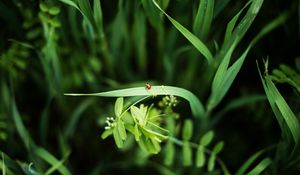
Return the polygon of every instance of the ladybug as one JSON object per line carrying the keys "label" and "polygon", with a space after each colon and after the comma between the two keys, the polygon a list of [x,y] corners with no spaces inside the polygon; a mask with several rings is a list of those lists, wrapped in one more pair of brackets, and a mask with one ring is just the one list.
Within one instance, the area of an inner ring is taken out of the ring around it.
{"label": "ladybug", "polygon": [[151,89],[151,84],[150,83],[146,83],[146,89]]}

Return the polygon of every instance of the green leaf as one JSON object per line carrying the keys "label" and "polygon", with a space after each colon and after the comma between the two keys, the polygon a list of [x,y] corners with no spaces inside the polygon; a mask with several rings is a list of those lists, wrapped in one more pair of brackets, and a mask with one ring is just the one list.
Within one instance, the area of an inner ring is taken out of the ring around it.
{"label": "green leaf", "polygon": [[164,163],[169,166],[173,164],[175,153],[175,148],[173,142],[169,141],[169,143],[168,141],[165,147],[165,156]]}
{"label": "green leaf", "polygon": [[233,34],[229,37],[228,38],[221,49],[220,59],[221,58],[223,58],[226,53],[229,49],[234,43],[239,43],[252,24],[258,13],[259,12],[263,2],[263,0],[252,0],[251,3],[251,5],[248,10],[244,17],[241,20],[237,26],[232,33]]}
{"label": "green leaf", "polygon": [[189,142],[185,141],[184,143],[183,141],[183,148],[182,152],[183,156],[183,166],[191,166],[192,164],[192,150],[190,146]]}
{"label": "green leaf", "polygon": [[195,95],[189,91],[185,89],[176,87],[168,86],[152,86],[149,90],[144,87],[140,87],[124,89],[111,91],[97,93],[87,94],[73,94],[75,93],[70,94],[66,94],[64,95],[77,96],[92,96],[113,97],[121,97],[140,96],[163,95],[172,95],[181,97],[189,101],[193,116],[202,118],[206,117],[205,115],[205,111],[203,105]]}
{"label": "green leaf", "polygon": [[55,6],[53,8],[52,6],[49,10],[49,13],[52,15],[58,15],[60,12],[60,8]]}
{"label": "green leaf", "polygon": [[136,141],[139,141],[140,139],[141,134],[139,130],[138,124],[135,124],[134,130],[134,134]]}
{"label": "green leaf", "polygon": [[210,64],[213,62],[213,57],[210,51],[204,43],[187,29],[174,19],[167,14],[155,1],[156,0],[152,0],[153,2],[156,6],[171,22],[178,31],[188,39],[191,43],[206,59],[209,65]]}
{"label": "green leaf", "polygon": [[194,21],[193,29],[194,33],[202,39],[207,36],[208,33],[210,29],[213,17],[214,11],[214,0],[201,0],[199,4],[198,10]]}
{"label": "green leaf", "polygon": [[[260,69],[258,68],[262,83],[268,99],[272,109],[276,117],[281,129],[283,134],[283,138],[291,145],[294,145],[294,151],[299,148],[300,134],[300,125],[299,121],[295,115],[292,111],[289,106],[280,93],[272,81],[267,72],[263,79]],[[290,135],[292,136],[294,143],[291,143],[290,139]],[[267,68],[267,63],[265,63],[265,67]]]}
{"label": "green leaf", "polygon": [[58,160],[51,154],[46,150],[40,147],[39,147],[34,150],[34,152],[35,154],[47,162],[54,167],[56,167],[56,168],[61,174],[65,175],[69,175],[71,174],[67,168],[61,163],[62,162]]}
{"label": "green leaf", "polygon": [[143,7],[143,8],[145,12],[144,12],[148,18],[150,23],[153,27],[155,27],[156,30],[161,30],[162,25],[161,18],[159,13],[155,7],[153,3],[152,4],[150,0],[141,0]]}
{"label": "green leaf", "polygon": [[248,173],[246,174],[249,175],[258,175],[262,173],[272,162],[273,161],[269,158],[266,158],[264,159],[257,165]]}
{"label": "green leaf", "polygon": [[199,168],[204,166],[205,162],[205,150],[203,145],[199,145],[197,149],[196,156],[196,167],[197,167]]}
{"label": "green leaf", "polygon": [[93,14],[97,28],[98,28],[100,35],[104,35],[103,30],[103,18],[102,9],[101,5],[100,0],[94,0],[93,9]]}
{"label": "green leaf", "polygon": [[144,126],[145,115],[144,115],[140,109],[135,106],[131,106],[130,110],[132,115],[134,119],[138,121],[138,123]]}
{"label": "green leaf", "polygon": [[113,134],[115,142],[118,148],[122,148],[123,146],[123,142],[119,132],[117,128],[114,128],[113,130]]}
{"label": "green leaf", "polygon": [[119,99],[118,97],[115,103],[115,110],[114,108],[115,112],[116,117],[120,117],[121,113],[122,115],[123,105],[123,101],[124,101],[123,97],[119,97]]}
{"label": "green leaf", "polygon": [[112,134],[113,134],[113,129],[108,129],[110,130],[106,130],[102,133],[101,138],[104,139],[105,139]]}
{"label": "green leaf", "polygon": [[49,9],[48,6],[44,3],[43,2],[39,4],[39,8],[40,8],[42,12],[48,12]]}
{"label": "green leaf", "polygon": [[236,173],[236,175],[244,175],[247,170],[255,161],[260,156],[265,152],[265,150],[261,150],[259,151],[254,154],[244,162],[242,166],[240,167]]}
{"label": "green leaf", "polygon": [[217,155],[218,154],[220,153],[224,146],[224,142],[222,141],[221,141],[217,143],[214,147],[212,151],[213,153]]}
{"label": "green leaf", "polygon": [[193,131],[193,124],[191,120],[190,119],[186,119],[184,122],[182,134],[182,137],[184,141],[187,141],[191,139]]}
{"label": "green leaf", "polygon": [[216,156],[215,154],[211,154],[208,161],[208,170],[209,172],[213,171],[215,166]]}
{"label": "green leaf", "polygon": [[125,128],[124,123],[120,118],[117,123],[117,128],[120,136],[122,140],[126,140],[126,132]]}
{"label": "green leaf", "polygon": [[204,134],[200,140],[200,145],[206,146],[210,144],[214,136],[214,132],[212,131],[207,132],[206,134]]}

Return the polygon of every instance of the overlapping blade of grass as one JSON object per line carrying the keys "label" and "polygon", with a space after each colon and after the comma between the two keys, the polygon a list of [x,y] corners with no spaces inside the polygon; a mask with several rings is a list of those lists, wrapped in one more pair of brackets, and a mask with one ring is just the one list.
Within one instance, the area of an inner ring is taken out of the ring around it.
{"label": "overlapping blade of grass", "polygon": [[156,6],[170,21],[179,32],[186,37],[195,48],[204,56],[208,63],[209,64],[211,64],[213,61],[213,56],[212,54],[206,45],[198,38],[187,29],[174,19],[167,14],[155,1],[156,0],[152,0],[153,2]]}
{"label": "overlapping blade of grass", "polygon": [[83,94],[68,93],[64,95],[79,96],[92,96],[113,97],[121,97],[142,96],[146,96],[167,95],[172,95],[181,97],[187,100],[190,104],[191,109],[194,116],[197,117],[201,117],[201,118],[205,117],[204,112],[205,114],[204,108],[202,104],[196,96],[191,92],[185,89],[176,87],[168,86],[152,86],[151,89],[147,89],[144,87],[140,87],[132,88],[117,90],[98,93],[84,94]]}
{"label": "overlapping blade of grass", "polygon": [[[16,161],[15,161],[7,155],[1,151],[0,151],[2,158],[2,164],[1,162],[2,166],[0,169],[2,169],[2,175],[3,173],[4,175],[3,171],[4,173],[6,171],[8,175],[13,174],[22,174],[22,171],[20,167],[17,163]],[[4,164],[5,166],[2,165]]]}
{"label": "overlapping blade of grass", "polygon": [[[285,138],[282,138],[290,144],[288,145],[294,145],[293,154],[298,148],[299,150],[300,132],[300,125],[299,121],[295,115],[292,111],[287,103],[280,93],[271,79],[267,72],[267,68],[268,64],[266,61],[265,65],[266,71],[264,77],[262,75],[259,69],[260,68],[258,68],[264,89],[272,109],[276,117],[282,131],[283,137]],[[292,143],[292,142],[289,135],[291,135],[293,139],[294,143]]]}
{"label": "overlapping blade of grass", "polygon": [[251,165],[268,149],[264,149],[262,150],[261,150],[257,152],[247,159],[246,162],[243,163],[243,164],[238,170],[235,174],[236,175],[244,175]]}
{"label": "overlapping blade of grass", "polygon": [[248,173],[246,174],[249,175],[258,175],[262,173],[272,162],[273,161],[269,158],[266,158],[264,159],[258,164]]}
{"label": "overlapping blade of grass", "polygon": [[[262,28],[261,30],[251,42],[247,48],[239,58],[229,67],[229,63],[233,52],[236,46],[238,41],[233,42],[229,49],[226,53],[223,59],[216,72],[212,85],[212,93],[210,97],[208,102],[207,107],[208,110],[212,110],[223,98],[224,97],[231,86],[238,73],[239,72],[248,53],[255,43],[256,43],[264,36],[277,27],[285,22],[289,16],[289,12],[285,12],[273,20]],[[226,32],[227,37],[231,39],[231,31],[239,15],[238,13],[231,21],[228,25]],[[239,13],[243,12],[241,10]],[[226,35],[225,37],[225,42],[226,40]]]}
{"label": "overlapping blade of grass", "polygon": [[44,160],[54,167],[49,169],[50,170],[49,173],[54,172],[52,171],[57,170],[63,175],[71,175],[70,171],[63,165],[63,162],[64,162],[66,158],[63,159],[63,161],[56,160],[58,159],[56,158],[46,150],[44,148],[38,147],[34,150],[36,155]]}
{"label": "overlapping blade of grass", "polygon": [[227,43],[226,41],[221,49],[221,51],[219,57],[222,59],[231,46],[235,43],[239,43],[240,41],[248,30],[251,25],[259,12],[263,2],[263,0],[253,0],[251,1],[251,5],[249,8],[247,12],[243,18],[239,23],[232,33],[232,35],[227,39]]}
{"label": "overlapping blade of grass", "polygon": [[204,39],[207,35],[209,32],[211,25],[213,17],[214,11],[214,0],[201,0],[199,4],[198,10],[194,21],[193,27],[193,31],[195,34],[197,36],[202,39]]}

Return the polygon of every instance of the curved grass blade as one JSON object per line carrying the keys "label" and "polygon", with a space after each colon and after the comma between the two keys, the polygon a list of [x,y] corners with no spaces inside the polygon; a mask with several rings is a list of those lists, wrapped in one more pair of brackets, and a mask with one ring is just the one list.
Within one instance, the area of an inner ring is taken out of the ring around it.
{"label": "curved grass blade", "polygon": [[246,174],[249,175],[258,175],[262,173],[260,172],[263,172],[272,162],[273,161],[269,158],[267,158],[263,159],[258,165],[256,165],[254,169],[253,169],[248,173]]}
{"label": "curved grass blade", "polygon": [[167,14],[155,1],[156,0],[152,0],[153,2],[156,6],[170,21],[178,31],[188,39],[191,43],[206,59],[209,65],[210,64],[213,62],[213,57],[210,51],[204,43],[187,29],[174,19]]}
{"label": "curved grass blade", "polygon": [[87,94],[82,94],[68,93],[64,95],[77,96],[92,96],[113,97],[121,97],[142,96],[149,96],[154,95],[152,96],[161,95],[172,95],[181,97],[187,100],[190,104],[191,110],[193,114],[193,116],[202,118],[205,117],[205,112],[204,108],[202,104],[196,96],[191,92],[185,89],[171,86],[152,86],[151,89],[147,89],[144,87],[129,88],[127,89],[116,90],[104,92]]}
{"label": "curved grass blade", "polygon": [[263,150],[261,150],[252,155],[239,169],[236,173],[235,175],[241,175],[245,174],[245,173],[247,170],[258,157],[264,153],[265,149]]}
{"label": "curved grass blade", "polygon": [[62,162],[58,160],[51,154],[46,150],[40,147],[37,147],[35,150],[35,154],[50,164],[54,167],[56,167],[59,172],[63,175],[71,175],[71,174],[67,168],[61,163]]}
{"label": "curved grass blade", "polygon": [[[289,142],[290,142],[289,136],[291,133],[294,143],[294,148],[293,152],[295,152],[297,148],[298,150],[300,139],[300,125],[299,121],[296,116],[292,111],[291,109],[274,84],[271,79],[267,72],[268,63],[265,63],[266,73],[266,74],[263,78],[261,73],[259,68],[258,68],[262,83],[268,99],[272,109],[276,117],[282,131],[284,139]],[[293,145],[293,142],[288,144]]]}

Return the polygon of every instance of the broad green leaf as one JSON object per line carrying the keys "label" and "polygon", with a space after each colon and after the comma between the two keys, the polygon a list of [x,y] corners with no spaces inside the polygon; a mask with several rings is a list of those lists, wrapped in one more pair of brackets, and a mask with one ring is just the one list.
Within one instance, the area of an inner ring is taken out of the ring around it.
{"label": "broad green leaf", "polygon": [[213,17],[214,9],[214,0],[201,0],[199,4],[198,10],[195,18],[193,28],[193,32],[202,39],[206,37],[209,32],[211,25]]}
{"label": "broad green leaf", "polygon": [[101,138],[104,139],[105,139],[112,134],[113,134],[113,129],[108,129],[110,130],[106,130],[102,133]]}
{"label": "broad green leaf", "polygon": [[125,128],[124,123],[120,118],[117,123],[117,129],[122,140],[126,140],[126,132]]}
{"label": "broad green leaf", "polygon": [[210,144],[214,136],[214,132],[212,131],[210,131],[208,132],[201,137],[200,141],[200,145],[206,146]]}
{"label": "broad green leaf", "polygon": [[214,153],[212,153],[209,158],[208,161],[208,166],[207,164],[208,168],[207,166],[209,172],[213,171],[215,166],[216,156]]}
{"label": "broad green leaf", "polygon": [[114,128],[113,130],[113,134],[115,142],[118,148],[122,148],[123,146],[123,142],[119,132],[117,128]]}
{"label": "broad green leaf", "polygon": [[186,142],[183,142],[182,155],[183,153],[182,157],[183,155],[183,166],[191,166],[192,164],[192,150],[188,141],[184,141]]}
{"label": "broad green leaf", "polygon": [[205,114],[204,108],[202,104],[196,96],[188,90],[181,88],[169,86],[152,86],[149,90],[144,87],[140,87],[132,88],[117,90],[98,93],[86,94],[73,94],[75,93],[70,94],[66,94],[64,95],[77,96],[92,96],[113,97],[121,97],[140,96],[163,95],[172,95],[181,97],[189,101],[192,112],[194,117],[198,117],[202,118],[206,117]]}
{"label": "broad green leaf", "polygon": [[249,175],[258,175],[262,173],[272,162],[273,161],[269,158],[266,158],[264,159],[257,165],[248,173],[246,174]]}
{"label": "broad green leaf", "polygon": [[173,142],[169,141],[168,141],[165,147],[165,156],[164,163],[169,166],[173,164],[175,153],[175,148]]}
{"label": "broad green leaf", "polygon": [[184,122],[184,123],[182,131],[182,137],[184,141],[187,141],[191,139],[193,132],[193,124],[191,120],[190,119],[186,119]]}
{"label": "broad green leaf", "polygon": [[210,51],[204,43],[187,29],[174,19],[167,14],[155,1],[156,0],[152,0],[153,2],[156,6],[171,22],[178,31],[188,39],[191,43],[206,59],[209,65],[210,64],[213,62],[213,57]]}
{"label": "broad green leaf", "polygon": [[219,154],[223,148],[224,144],[224,142],[222,141],[220,142],[218,142],[214,147],[212,151],[215,155]]}
{"label": "broad green leaf", "polygon": [[58,160],[51,154],[46,150],[44,148],[38,147],[34,150],[34,153],[45,161],[49,163],[51,165],[57,168],[57,169],[61,174],[65,175],[69,175],[71,174],[67,168]]}
{"label": "broad green leaf", "polygon": [[204,166],[205,162],[205,149],[203,145],[199,145],[197,149],[196,156],[196,167],[200,167],[199,168]]}
{"label": "broad green leaf", "polygon": [[123,97],[119,97],[119,99],[118,97],[115,103],[115,109],[114,107],[116,117],[120,117],[121,113],[122,115],[123,105],[123,101],[124,101]]}

